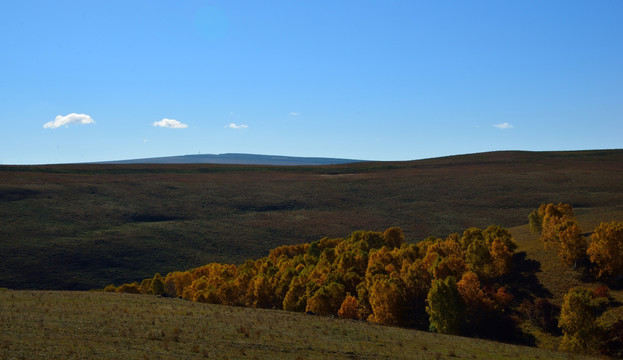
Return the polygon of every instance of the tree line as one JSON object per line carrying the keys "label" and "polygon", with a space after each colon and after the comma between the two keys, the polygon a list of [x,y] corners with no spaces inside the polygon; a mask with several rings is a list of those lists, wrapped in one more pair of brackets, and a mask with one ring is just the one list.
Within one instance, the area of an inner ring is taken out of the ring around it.
{"label": "tree line", "polygon": [[344,238],[325,238],[311,243],[283,246],[270,250],[268,256],[257,260],[249,260],[240,265],[213,263],[192,270],[171,272],[164,277],[158,274],[139,283],[124,284],[118,287],[111,285],[104,290],[117,292],[164,295],[207,303],[287,310],[431,330],[441,333],[495,337],[502,334],[491,326],[491,321],[506,317],[508,305],[512,299],[504,280],[511,270],[513,252],[516,246],[510,233],[500,226],[491,226],[485,229],[470,228],[459,234],[453,234],[445,239],[431,237],[416,244],[405,242],[403,231],[395,226],[382,232],[356,231]]}
{"label": "tree line", "polygon": [[[514,252],[517,247],[509,231],[496,224],[483,229],[472,227],[444,238],[430,237],[418,243],[406,243],[402,229],[393,226],[383,232],[356,231],[344,238],[324,238],[311,243],[283,246],[270,250],[268,256],[239,265],[213,263],[190,270],[172,272],[163,277],[159,274],[140,282],[106,287],[105,291],[162,295],[207,303],[294,311],[408,327],[448,334],[483,337],[506,341],[517,341],[516,320],[510,305],[514,298],[510,284]],[[593,264],[598,278],[620,278],[623,274],[623,223],[601,223],[591,236],[592,242],[588,245],[569,204],[543,204],[529,215],[530,228],[539,234],[546,248],[556,250],[563,264],[576,267],[579,261],[588,257]],[[613,349],[620,348],[616,331],[623,332],[623,321],[599,332],[595,324],[596,314],[595,300],[605,296],[585,289],[571,289],[564,299],[562,307],[557,307],[542,298],[530,303],[524,313],[544,328],[559,327],[564,333],[561,349],[585,352],[592,351],[598,333],[605,336],[602,345],[609,339],[606,334],[615,334]]]}

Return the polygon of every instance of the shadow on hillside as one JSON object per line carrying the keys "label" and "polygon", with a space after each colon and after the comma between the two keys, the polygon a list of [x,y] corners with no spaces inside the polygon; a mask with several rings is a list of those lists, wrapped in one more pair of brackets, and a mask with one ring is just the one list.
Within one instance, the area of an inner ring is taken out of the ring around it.
{"label": "shadow on hillside", "polygon": [[513,290],[513,294],[518,304],[525,300],[529,300],[531,301],[536,298],[548,298],[552,296],[552,293],[542,285],[536,275],[536,273],[540,271],[540,262],[532,259],[527,259],[527,256],[526,252],[518,252],[513,255],[513,270],[508,280],[509,285]]}
{"label": "shadow on hillside", "polygon": [[498,317],[487,322],[487,326],[471,332],[470,337],[483,338],[500,342],[533,347],[537,344],[536,339],[533,335],[525,332],[519,327],[519,323],[509,314],[505,314],[502,316]]}

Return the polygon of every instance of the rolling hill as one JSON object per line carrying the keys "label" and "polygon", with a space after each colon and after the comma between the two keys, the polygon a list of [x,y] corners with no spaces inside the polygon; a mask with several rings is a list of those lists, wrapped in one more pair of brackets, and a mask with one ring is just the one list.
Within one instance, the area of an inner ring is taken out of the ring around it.
{"label": "rolling hill", "polygon": [[0,167],[0,251],[4,256],[0,266],[0,286],[16,289],[48,289],[83,290],[134,281],[160,273],[192,268],[211,262],[240,263],[247,259],[266,256],[268,250],[280,245],[314,241],[325,236],[344,236],[357,229],[378,230],[397,225],[404,229],[407,241],[419,241],[430,235],[443,236],[472,226],[483,227],[494,224],[510,227],[526,224],[526,214],[543,202],[567,202],[573,205],[578,215],[592,215],[605,221],[620,220],[623,208],[623,150],[567,152],[494,152],[406,162],[368,162],[322,166],[265,166],[202,164],[90,164]]}
{"label": "rolling hill", "polygon": [[362,160],[314,157],[299,157],[271,155],[243,154],[238,153],[215,154],[204,154],[162,157],[137,159],[103,162],[110,164],[216,164],[259,165],[290,166],[319,165],[346,164],[349,163],[362,162]]}

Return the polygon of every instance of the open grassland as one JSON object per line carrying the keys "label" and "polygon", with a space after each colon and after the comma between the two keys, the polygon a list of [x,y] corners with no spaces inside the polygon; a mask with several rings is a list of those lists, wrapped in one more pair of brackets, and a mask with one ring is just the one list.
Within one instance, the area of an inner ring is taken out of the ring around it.
{"label": "open grassland", "polygon": [[325,236],[344,236],[358,229],[379,230],[398,225],[404,230],[407,241],[416,242],[430,235],[442,237],[470,226],[485,227],[494,224],[510,227],[525,224],[528,213],[543,202],[570,202],[579,214],[623,214],[623,150],[543,153],[513,152],[486,153],[407,162],[367,163],[327,166],[295,167],[217,165],[92,165],[0,166],[0,253],[4,255],[0,265],[0,286],[16,289],[88,289],[135,281],[161,273],[192,268],[212,262],[240,263],[247,259],[265,257],[269,249],[282,245],[316,241]]}
{"label": "open grassland", "polygon": [[449,336],[346,320],[279,311],[231,307],[196,303],[175,299],[125,294],[88,292],[18,291],[0,290],[0,359],[82,359],[87,358],[110,359],[364,359],[582,359],[588,357],[461,337]]}

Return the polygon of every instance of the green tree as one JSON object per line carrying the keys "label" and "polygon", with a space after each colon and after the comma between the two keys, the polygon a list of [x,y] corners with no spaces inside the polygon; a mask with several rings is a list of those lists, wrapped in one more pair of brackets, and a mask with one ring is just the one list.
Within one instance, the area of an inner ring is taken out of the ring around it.
{"label": "green tree", "polygon": [[528,216],[529,223],[529,227],[532,233],[538,235],[540,235],[542,231],[542,227],[543,219],[542,214],[540,214],[538,209],[534,209]]}
{"label": "green tree", "polygon": [[467,249],[466,253],[465,260],[469,269],[478,275],[479,278],[491,278],[493,273],[493,268],[491,254],[485,240],[478,239],[471,242]]}
{"label": "green tree", "polygon": [[382,236],[385,241],[385,245],[391,248],[399,247],[403,244],[405,239],[404,234],[401,228],[397,227],[393,227],[386,229]]}
{"label": "green tree", "polygon": [[427,299],[428,304],[426,310],[429,315],[430,327],[431,331],[439,332],[437,333],[459,335],[464,321],[464,305],[457,287],[456,281],[454,277],[450,276],[444,280],[434,280],[431,288],[428,294]]}
{"label": "green tree", "polygon": [[323,286],[314,293],[307,302],[306,312],[307,311],[323,315],[337,315],[345,296],[344,285],[334,282]]}
{"label": "green tree", "polygon": [[298,276],[293,278],[289,287],[289,289],[284,298],[283,303],[283,310],[290,311],[303,312],[307,306],[306,283],[306,279]]}
{"label": "green tree", "polygon": [[512,234],[506,229],[498,225],[492,225],[484,229],[482,233],[486,243],[490,246],[496,239],[501,242],[507,247],[510,252],[514,251],[517,247],[513,240]]}
{"label": "green tree", "polygon": [[157,295],[161,295],[164,293],[165,289],[164,285],[164,281],[162,277],[159,273],[156,273],[153,278],[151,284],[151,290],[152,294]]}
{"label": "green tree", "polygon": [[594,308],[591,305],[591,298],[589,290],[578,288],[572,288],[564,297],[559,320],[559,326],[563,332],[563,339],[560,345],[560,349],[565,351],[574,352],[588,353],[595,340],[595,324],[596,316]]}

